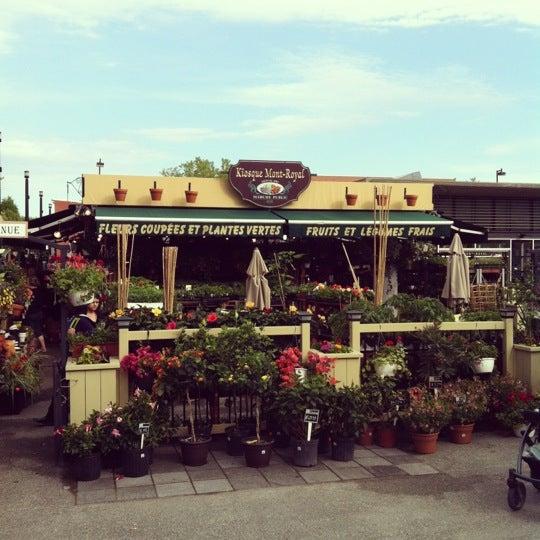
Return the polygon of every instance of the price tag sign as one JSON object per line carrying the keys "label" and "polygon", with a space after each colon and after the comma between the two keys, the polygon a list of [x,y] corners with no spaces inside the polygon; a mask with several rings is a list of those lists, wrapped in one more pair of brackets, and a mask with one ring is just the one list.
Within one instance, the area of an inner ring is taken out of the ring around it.
{"label": "price tag sign", "polygon": [[151,423],[139,423],[139,434],[143,435],[147,435],[149,434],[150,424]]}
{"label": "price tag sign", "polygon": [[319,421],[319,417],[320,411],[317,409],[306,409],[304,418],[304,422],[309,423],[318,423]]}
{"label": "price tag sign", "polygon": [[440,389],[442,386],[442,377],[438,376],[429,376],[428,379],[428,385],[429,389]]}
{"label": "price tag sign", "polygon": [[295,373],[298,377],[299,378],[299,382],[303,383],[305,379],[307,371],[307,369],[305,368],[295,368]]}

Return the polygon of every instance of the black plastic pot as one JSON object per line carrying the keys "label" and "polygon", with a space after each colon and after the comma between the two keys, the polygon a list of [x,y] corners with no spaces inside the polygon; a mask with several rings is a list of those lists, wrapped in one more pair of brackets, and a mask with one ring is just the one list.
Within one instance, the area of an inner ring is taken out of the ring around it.
{"label": "black plastic pot", "polygon": [[271,432],[274,440],[274,446],[278,448],[288,448],[290,444],[291,440],[290,435],[280,428],[279,428]]}
{"label": "black plastic pot", "polygon": [[100,454],[96,452],[87,456],[71,456],[68,461],[68,465],[75,480],[80,481],[90,481],[98,479],[101,473],[101,458]]}
{"label": "black plastic pot", "polygon": [[319,433],[318,438],[319,444],[318,449],[318,453],[321,454],[325,454],[330,452],[331,450],[331,439],[330,434],[326,431],[323,430]]}
{"label": "black plastic pot", "polygon": [[208,438],[201,438],[194,442],[190,439],[182,439],[180,443],[182,455],[182,462],[188,466],[201,466],[207,463],[207,459],[210,446],[211,438],[207,437]]}
{"label": "black plastic pot", "polygon": [[338,461],[350,461],[354,459],[355,437],[336,437],[332,439],[332,459]]}
{"label": "black plastic pot", "polygon": [[261,442],[257,442],[256,439],[249,438],[244,440],[244,453],[246,464],[249,467],[258,468],[268,466],[271,457],[273,441],[269,441],[261,440]]}
{"label": "black plastic pot", "polygon": [[143,450],[136,448],[132,448],[124,449],[121,454],[121,465],[124,476],[131,477],[138,477],[147,475],[149,470],[150,458],[149,448],[145,447]]}
{"label": "black plastic pot", "polygon": [[102,469],[115,469],[120,467],[121,461],[121,454],[120,450],[112,450],[106,453],[101,454]]}
{"label": "black plastic pot", "polygon": [[298,466],[309,467],[317,465],[318,459],[318,455],[319,439],[312,439],[311,441],[303,440],[295,440],[292,441],[293,455],[293,464]]}
{"label": "black plastic pot", "polygon": [[230,426],[225,429],[226,441],[226,451],[228,455],[235,456],[240,456],[244,454],[244,447],[243,440],[250,435],[249,431],[248,429],[235,426]]}

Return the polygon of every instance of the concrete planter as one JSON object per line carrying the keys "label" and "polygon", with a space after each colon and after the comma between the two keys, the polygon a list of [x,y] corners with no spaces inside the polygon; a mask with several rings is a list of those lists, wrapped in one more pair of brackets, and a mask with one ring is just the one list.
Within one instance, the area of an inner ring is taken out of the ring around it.
{"label": "concrete planter", "polygon": [[359,351],[354,351],[343,353],[325,353],[316,349],[312,349],[309,351],[319,355],[328,357],[334,359],[335,361],[334,367],[331,375],[339,381],[335,387],[341,387],[345,385],[349,386],[353,384],[360,385],[360,360],[362,355]]}
{"label": "concrete planter", "polygon": [[71,358],[66,365],[66,378],[69,382],[70,394],[70,423],[80,423],[94,410],[102,411],[111,403],[119,402],[119,388],[120,366],[118,358],[112,358],[109,363],[84,365],[77,365]]}

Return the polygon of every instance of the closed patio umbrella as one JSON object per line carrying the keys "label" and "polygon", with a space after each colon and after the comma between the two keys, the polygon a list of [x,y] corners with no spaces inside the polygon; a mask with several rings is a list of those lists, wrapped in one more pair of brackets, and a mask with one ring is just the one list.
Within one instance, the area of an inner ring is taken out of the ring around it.
{"label": "closed patio umbrella", "polygon": [[448,304],[453,307],[457,305],[461,300],[464,303],[468,303],[470,299],[469,262],[466,254],[465,254],[461,240],[457,232],[453,238],[449,251],[449,255],[447,263],[447,270],[445,282],[441,296],[448,300]]}
{"label": "closed patio umbrella", "polygon": [[270,308],[271,303],[271,293],[268,281],[264,276],[268,273],[268,269],[258,248],[255,248],[250,263],[246,272],[248,276],[246,283],[246,303],[253,302],[256,308],[261,309]]}

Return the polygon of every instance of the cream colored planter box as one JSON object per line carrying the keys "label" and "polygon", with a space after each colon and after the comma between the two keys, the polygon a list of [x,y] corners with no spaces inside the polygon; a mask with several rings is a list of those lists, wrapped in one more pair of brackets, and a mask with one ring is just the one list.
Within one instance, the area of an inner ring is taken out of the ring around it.
{"label": "cream colored planter box", "polygon": [[518,344],[514,344],[513,350],[514,352],[513,357],[515,377],[523,381],[529,386],[532,393],[536,393],[540,392],[540,347],[536,346],[529,346]]}
{"label": "cream colored planter box", "polygon": [[360,384],[360,362],[362,355],[359,351],[354,351],[343,353],[325,353],[319,350],[312,349],[309,351],[319,355],[331,358],[335,360],[335,363],[331,375],[339,381],[336,386],[339,388],[343,386],[358,385]]}
{"label": "cream colored planter box", "polygon": [[94,410],[102,411],[111,403],[120,403],[120,387],[124,380],[123,373],[120,369],[119,359],[112,358],[109,363],[85,365],[78,365],[72,360],[68,360],[66,367],[66,378],[69,382],[70,396],[70,423],[81,423]]}

